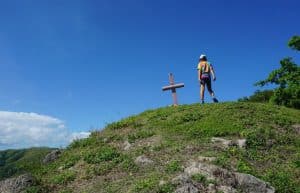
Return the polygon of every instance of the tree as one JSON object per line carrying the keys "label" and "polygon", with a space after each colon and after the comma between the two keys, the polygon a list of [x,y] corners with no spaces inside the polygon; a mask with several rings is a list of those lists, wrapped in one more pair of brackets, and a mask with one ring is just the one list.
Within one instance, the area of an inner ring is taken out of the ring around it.
{"label": "tree", "polygon": [[262,90],[258,90],[254,92],[254,94],[248,97],[244,97],[237,100],[240,102],[257,102],[264,103],[269,102],[271,97],[273,96],[274,92],[273,90],[266,90],[260,91]]}
{"label": "tree", "polygon": [[293,36],[288,43],[288,46],[292,49],[300,51],[300,36]]}
{"label": "tree", "polygon": [[[279,105],[283,105],[300,109],[300,68],[292,59],[288,57],[281,60],[280,63],[281,67],[271,72],[267,78],[267,79],[260,81],[255,84],[257,86],[264,86],[267,84],[274,84],[279,86],[275,89],[274,88],[274,93],[270,100],[272,102]],[[300,51],[300,36],[293,36],[288,43],[288,46],[292,49],[297,50],[295,51]]]}

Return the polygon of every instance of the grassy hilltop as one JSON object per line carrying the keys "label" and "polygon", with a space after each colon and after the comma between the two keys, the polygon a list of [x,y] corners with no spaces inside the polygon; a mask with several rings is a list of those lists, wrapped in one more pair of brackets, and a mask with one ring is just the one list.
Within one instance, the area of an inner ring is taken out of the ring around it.
{"label": "grassy hilltop", "polygon": [[[300,111],[283,107],[266,104],[252,103],[221,103],[202,105],[196,104],[162,108],[154,110],[150,110],[108,125],[104,130],[93,132],[89,138],[76,141],[64,150],[60,158],[51,164],[42,167],[32,172],[39,182],[35,187],[31,187],[27,192],[93,192],[158,192],[162,193],[173,192],[176,187],[172,183],[172,179],[182,172],[189,162],[201,156],[215,157],[213,164],[231,171],[251,174],[269,183],[276,188],[277,192],[300,192]],[[211,142],[211,137],[220,137],[226,139],[247,139],[246,148],[231,146],[224,149]],[[210,181],[200,174],[192,177],[195,184],[199,183],[205,186],[209,183],[219,183]],[[145,164],[138,164],[135,159],[140,156],[147,157]]]}
{"label": "grassy hilltop", "polygon": [[0,151],[0,180],[2,180],[9,177],[14,176],[27,171],[33,171],[38,168],[42,166],[41,161],[45,156],[48,153],[53,149],[50,148],[28,148],[30,149],[9,150]]}

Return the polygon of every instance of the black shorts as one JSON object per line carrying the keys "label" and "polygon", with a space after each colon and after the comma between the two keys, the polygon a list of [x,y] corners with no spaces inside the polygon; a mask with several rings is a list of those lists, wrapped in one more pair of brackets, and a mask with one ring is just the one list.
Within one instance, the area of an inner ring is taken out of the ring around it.
{"label": "black shorts", "polygon": [[201,85],[205,86],[206,85],[209,92],[213,92],[212,89],[211,82],[211,78],[210,77],[208,78],[203,78],[201,81]]}

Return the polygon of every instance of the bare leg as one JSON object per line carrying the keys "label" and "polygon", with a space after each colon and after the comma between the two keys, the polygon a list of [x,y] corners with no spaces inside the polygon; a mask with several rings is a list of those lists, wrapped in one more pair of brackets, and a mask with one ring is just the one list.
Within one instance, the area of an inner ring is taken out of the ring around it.
{"label": "bare leg", "polygon": [[207,85],[208,91],[212,98],[215,103],[219,102],[218,101],[216,98],[214,93],[212,89],[211,81],[209,81]]}
{"label": "bare leg", "polygon": [[205,84],[201,84],[200,92],[200,96],[201,102],[204,102],[204,96]]}

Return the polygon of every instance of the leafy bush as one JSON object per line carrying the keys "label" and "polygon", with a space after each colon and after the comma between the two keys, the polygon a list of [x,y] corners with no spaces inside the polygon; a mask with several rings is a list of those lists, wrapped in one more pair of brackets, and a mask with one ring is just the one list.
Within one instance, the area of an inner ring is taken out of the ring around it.
{"label": "leafy bush", "polygon": [[53,178],[52,176],[51,182],[55,184],[67,184],[67,183],[72,181],[75,180],[76,176],[76,173],[72,171],[68,171],[64,172],[54,176]]}
{"label": "leafy bush", "polygon": [[250,165],[246,162],[242,160],[239,160],[237,166],[237,168],[238,172],[251,174],[253,171]]}
{"label": "leafy bush", "polygon": [[42,193],[43,190],[42,189],[40,186],[34,186],[26,188],[24,192],[27,193]]}
{"label": "leafy bush", "polygon": [[116,149],[111,147],[103,146],[102,148],[97,151],[92,151],[88,153],[84,156],[84,161],[85,161],[90,164],[95,164],[100,163],[106,161],[110,161],[114,159],[119,157],[120,156],[120,152],[119,154]]}
{"label": "leafy bush", "polygon": [[148,177],[150,178],[142,179],[138,181],[134,184],[133,192],[137,192],[142,193],[150,192],[151,190],[155,189],[158,184],[158,180],[152,177]]}
{"label": "leafy bush", "polygon": [[100,145],[104,142],[102,141],[98,138],[94,136],[93,137],[89,137],[87,138],[74,140],[68,147],[69,148],[82,148],[90,146],[99,145]]}
{"label": "leafy bush", "polygon": [[93,168],[93,174],[96,175],[104,175],[108,173],[114,168],[115,164],[112,162],[105,162],[98,165],[95,165]]}
{"label": "leafy bush", "polygon": [[120,160],[120,165],[122,169],[128,172],[131,171],[136,171],[137,169],[137,167],[132,158],[126,155],[123,155],[122,158],[121,162]]}
{"label": "leafy bush", "polygon": [[116,122],[108,124],[106,128],[108,129],[115,130],[127,127],[128,125],[128,123],[124,121],[118,121],[120,122]]}
{"label": "leafy bush", "polygon": [[206,187],[210,184],[214,184],[217,183],[213,180],[206,179],[208,178],[204,175],[202,174],[194,174],[193,176],[192,174],[192,178],[191,176],[192,180],[193,180],[199,183],[200,183],[205,187]]}
{"label": "leafy bush", "polygon": [[[271,129],[267,129],[259,128],[261,129],[255,130],[253,131],[248,133],[246,137],[247,138],[247,142],[246,143],[248,148],[268,148],[267,143],[273,140],[275,143],[275,135],[276,135]],[[269,145],[271,145],[270,143]]]}
{"label": "leafy bush", "polygon": [[272,90],[266,90],[260,91],[262,90],[256,90],[254,94],[248,97],[245,97],[237,100],[240,102],[257,102],[268,103],[272,97],[274,93],[274,91]]}
{"label": "leafy bush", "polygon": [[179,161],[177,160],[173,160],[169,162],[166,167],[166,171],[172,173],[179,171],[183,170],[182,169]]}
{"label": "leafy bush", "polygon": [[214,165],[215,164],[224,168],[230,168],[230,159],[228,154],[226,153],[223,154],[223,155],[216,157],[218,158],[214,161]]}
{"label": "leafy bush", "polygon": [[135,133],[131,134],[128,135],[128,140],[130,143],[134,143],[137,140],[147,138],[153,136],[155,133],[153,131],[145,130],[140,130]]}
{"label": "leafy bush", "polygon": [[69,156],[67,160],[63,163],[63,168],[66,169],[67,169],[73,166],[80,160],[80,156],[76,155],[71,155],[73,156]]}
{"label": "leafy bush", "polygon": [[120,121],[108,124],[106,128],[108,129],[115,130],[128,127],[130,126],[134,128],[135,128],[141,125],[137,122],[133,116],[131,117],[129,117],[125,119],[123,119]]}
{"label": "leafy bush", "polygon": [[271,184],[275,186],[276,192],[287,193],[298,193],[300,190],[300,189],[292,179],[293,179],[291,175],[287,172],[285,172],[281,170],[282,171],[268,171],[265,177],[266,181],[270,182]]}
{"label": "leafy bush", "polygon": [[175,189],[174,185],[170,183],[165,183],[167,184],[164,184],[158,187],[158,189],[157,193],[173,193]]}

